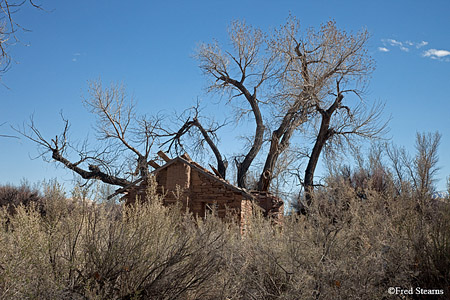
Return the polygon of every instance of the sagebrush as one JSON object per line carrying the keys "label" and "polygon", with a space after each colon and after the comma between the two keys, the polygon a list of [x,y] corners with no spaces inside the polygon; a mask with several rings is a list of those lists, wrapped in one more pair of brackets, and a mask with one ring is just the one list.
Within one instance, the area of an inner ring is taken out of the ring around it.
{"label": "sagebrush", "polygon": [[13,213],[5,206],[0,213],[2,225],[0,232],[0,299],[389,299],[388,286],[442,289],[449,296],[450,260],[450,213],[446,202],[421,201],[413,193],[396,196],[367,187],[362,198],[360,189],[340,177],[328,182],[328,187],[317,191],[314,204],[309,208],[307,215],[286,216],[282,225],[276,225],[259,215],[254,215],[248,224],[244,235],[231,217],[226,223],[213,214],[202,220],[181,210],[181,206],[164,207],[160,197],[150,190],[146,202],[127,207],[118,204],[87,201],[85,192],[75,191],[70,202],[58,184],[47,185],[39,201],[16,205]]}

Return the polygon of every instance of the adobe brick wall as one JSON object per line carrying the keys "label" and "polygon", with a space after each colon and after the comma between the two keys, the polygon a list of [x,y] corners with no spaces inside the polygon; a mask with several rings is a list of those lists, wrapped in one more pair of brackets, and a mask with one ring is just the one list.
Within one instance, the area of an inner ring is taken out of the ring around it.
{"label": "adobe brick wall", "polygon": [[222,183],[207,177],[207,176],[193,169],[191,173],[190,206],[191,211],[195,214],[202,217],[205,215],[205,204],[217,204],[217,213],[219,217],[224,218],[226,215],[227,209],[239,214],[241,209],[241,201],[246,198],[241,193],[233,191],[223,185]]}
{"label": "adobe brick wall", "polygon": [[190,198],[191,172],[191,167],[187,165],[180,162],[176,162],[162,171],[165,171],[156,178],[158,184],[166,193],[164,200],[165,204],[172,204],[177,201],[181,201],[183,210],[188,206],[189,206]]}
{"label": "adobe brick wall", "polygon": [[[191,166],[187,165],[180,162],[176,162],[165,169],[167,173],[164,186],[165,186],[167,190],[175,191],[178,186],[183,189],[189,189],[190,185],[190,181]],[[158,184],[163,184],[162,182],[158,182]]]}
{"label": "adobe brick wall", "polygon": [[253,211],[253,205],[252,200],[244,199],[246,200],[241,201],[240,223],[240,225],[241,234],[243,234],[246,232],[249,225],[249,219],[252,215]]}
{"label": "adobe brick wall", "polygon": [[268,192],[253,191],[251,192],[255,199],[256,203],[262,208],[263,208],[263,212],[264,216],[269,217],[275,220],[279,220],[281,221],[284,215],[284,204],[282,200],[276,196]]}
{"label": "adobe brick wall", "polygon": [[[199,166],[200,170],[197,168],[197,164],[193,163],[193,167],[181,161],[176,161],[155,173],[157,185],[157,193],[165,195],[164,204],[169,205],[181,200],[183,209],[188,208],[195,216],[204,217],[207,210],[206,205],[213,206],[216,210],[217,215],[221,218],[225,218],[228,212],[237,217],[236,221],[241,225],[242,230],[245,230],[248,219],[252,214],[254,209],[253,204],[254,202],[261,207],[264,214],[277,220],[282,218],[283,212],[283,202],[278,198],[269,193],[261,192],[251,192],[251,195],[226,185],[219,179],[213,178],[209,176],[208,171]],[[134,203],[137,196],[144,200],[147,182],[142,182],[139,186],[135,186],[129,189],[127,195],[125,196],[127,204]],[[254,199],[248,198],[253,196]]]}

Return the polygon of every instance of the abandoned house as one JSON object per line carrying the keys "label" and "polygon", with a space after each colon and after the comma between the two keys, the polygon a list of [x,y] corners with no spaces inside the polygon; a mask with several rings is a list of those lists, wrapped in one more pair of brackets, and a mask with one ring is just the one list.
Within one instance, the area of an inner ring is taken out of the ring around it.
{"label": "abandoned house", "polygon": [[[186,208],[195,215],[200,217],[204,217],[210,212],[215,211],[220,218],[224,218],[228,212],[237,217],[241,225],[245,224],[246,217],[252,214],[253,209],[261,209],[264,216],[271,217],[276,221],[280,221],[283,215],[283,203],[280,199],[268,192],[251,191],[234,186],[227,181],[221,178],[216,170],[211,166],[213,173],[192,160],[187,154],[171,159],[164,153],[160,151],[158,155],[165,160],[165,164],[161,166],[152,160],[149,164],[156,169],[149,174],[155,176],[157,187],[157,193],[165,195],[163,204],[168,205],[181,201],[183,208]],[[131,204],[136,201],[139,197],[145,197],[147,182],[146,178],[141,178],[128,186],[117,190],[114,196],[121,193],[125,194],[123,197],[127,204]]]}

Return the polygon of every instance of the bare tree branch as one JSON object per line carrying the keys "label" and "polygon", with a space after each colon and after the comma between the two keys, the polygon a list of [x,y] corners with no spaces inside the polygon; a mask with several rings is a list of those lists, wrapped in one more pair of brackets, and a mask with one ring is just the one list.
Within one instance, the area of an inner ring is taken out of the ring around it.
{"label": "bare tree branch", "polygon": [[229,163],[224,159],[217,146],[215,140],[217,140],[217,136],[216,134],[219,129],[226,125],[226,123],[220,124],[216,124],[207,128],[204,127],[199,120],[199,112],[200,114],[199,102],[198,104],[187,111],[193,112],[193,116],[189,114],[187,119],[179,129],[179,130],[173,133],[166,134],[165,136],[172,136],[168,140],[161,144],[163,146],[168,144],[168,151],[170,151],[173,146],[177,148],[178,147],[182,149],[184,148],[181,140],[183,136],[189,133],[192,127],[196,127],[199,131],[201,135],[201,139],[197,140],[200,146],[205,141],[213,153],[216,159],[217,163],[217,168],[218,172],[222,178],[226,179],[226,170]]}
{"label": "bare tree branch", "polygon": [[[112,85],[108,88],[103,88],[100,81],[93,81],[89,87],[89,96],[84,99],[85,106],[97,117],[96,138],[100,143],[85,141],[79,145],[69,141],[69,121],[62,116],[64,126],[62,132],[53,139],[45,138],[31,117],[29,123],[16,131],[38,145],[40,150],[40,157],[49,160],[47,153],[51,153],[51,158],[78,174],[85,179],[96,179],[112,185],[125,186],[129,185],[133,177],[137,176],[142,177],[148,174],[148,165],[153,145],[159,143],[159,139],[163,132],[159,116],[151,118],[144,116],[136,116],[134,102],[129,99],[122,85]],[[74,153],[79,158],[73,158]]]}
{"label": "bare tree branch", "polygon": [[217,43],[204,45],[206,44],[201,45],[197,53],[197,57],[200,63],[200,67],[206,75],[211,76],[215,81],[209,87],[210,91],[229,91],[231,100],[241,95],[245,98],[251,109],[256,126],[253,141],[248,152],[244,155],[242,160],[236,160],[238,186],[245,187],[245,179],[248,171],[252,163],[262,146],[265,127],[260,106],[261,102],[257,95],[264,82],[273,76],[274,72],[273,68],[274,56],[261,57],[259,54],[265,42],[264,37],[261,30],[253,28],[242,22],[233,22],[229,29],[229,37],[234,51],[222,51]]}
{"label": "bare tree branch", "polygon": [[19,24],[15,22],[13,16],[24,4],[28,3],[35,8],[42,9],[42,7],[31,0],[1,0],[0,3],[0,73],[4,73],[9,69],[11,58],[8,52],[8,46],[19,41],[19,39],[16,33],[19,28],[25,31],[29,31],[23,27]]}

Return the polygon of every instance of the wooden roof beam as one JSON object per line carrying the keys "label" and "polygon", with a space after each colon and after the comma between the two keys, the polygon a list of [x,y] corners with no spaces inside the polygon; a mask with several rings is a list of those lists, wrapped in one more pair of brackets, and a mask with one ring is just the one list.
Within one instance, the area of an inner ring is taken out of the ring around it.
{"label": "wooden roof beam", "polygon": [[219,172],[218,172],[216,168],[210,164],[209,165],[210,167],[215,174],[217,176],[221,178],[221,176]]}
{"label": "wooden roof beam", "polygon": [[165,162],[167,162],[171,161],[171,160],[164,152],[160,150],[157,154],[158,156],[162,158]]}
{"label": "wooden roof beam", "polygon": [[160,168],[160,165],[155,162],[154,160],[150,160],[148,163],[148,165],[149,165],[154,168],[156,169]]}

